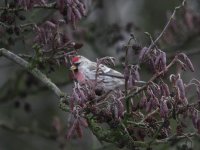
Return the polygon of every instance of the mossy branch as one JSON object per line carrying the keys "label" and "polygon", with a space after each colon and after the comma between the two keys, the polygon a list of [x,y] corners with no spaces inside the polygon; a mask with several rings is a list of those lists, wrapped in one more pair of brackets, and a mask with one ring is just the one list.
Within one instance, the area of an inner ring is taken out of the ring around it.
{"label": "mossy branch", "polygon": [[36,68],[30,69],[30,64],[26,61],[20,57],[10,51],[5,49],[6,48],[1,48],[0,51],[0,55],[1,55],[12,61],[16,63],[25,69],[29,72],[35,77],[39,80],[46,86],[51,90],[60,98],[67,97],[67,94],[63,92],[44,74],[39,70]]}

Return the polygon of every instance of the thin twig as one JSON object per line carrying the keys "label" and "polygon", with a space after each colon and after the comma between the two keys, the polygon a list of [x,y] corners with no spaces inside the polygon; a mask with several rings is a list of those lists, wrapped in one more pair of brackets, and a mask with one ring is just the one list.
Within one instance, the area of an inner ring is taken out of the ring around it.
{"label": "thin twig", "polygon": [[148,118],[158,112],[159,108],[158,108],[153,111],[149,113],[144,117],[146,118],[144,118],[139,122],[142,123]]}
{"label": "thin twig", "polygon": [[155,74],[154,75],[148,82],[136,91],[133,93],[131,93],[124,98],[127,99],[128,99],[136,95],[147,88],[150,83],[151,83],[156,79],[162,75],[170,69],[168,68],[170,68],[174,65],[177,60],[177,57],[175,57],[171,62],[166,68],[166,69],[159,72]]}
{"label": "thin twig", "polygon": [[[148,83],[147,81],[147,84],[143,85],[140,89],[135,92],[131,94],[127,95],[125,99],[128,101],[129,98],[134,96],[147,88],[148,84],[154,81],[156,79],[161,75],[165,73],[175,62],[176,60],[176,56],[172,61],[166,68],[166,70],[164,70],[154,75],[149,81]],[[178,10],[184,6],[185,5],[185,1],[187,0],[183,0],[181,4],[182,5],[180,5],[176,7],[175,8],[170,18],[169,19],[169,20],[160,34],[156,39],[156,40],[152,42],[147,51],[148,51],[154,47],[159,40],[163,35],[169,26],[171,22],[171,21],[174,17],[177,11]]]}
{"label": "thin twig", "polygon": [[187,133],[181,136],[174,135],[170,137],[160,140],[157,140],[153,143],[151,144],[158,144],[165,143],[176,140],[180,140],[188,137],[192,137],[198,135],[195,133]]}
{"label": "thin twig", "polygon": [[[126,68],[129,72],[128,63],[129,63],[128,60],[128,53],[129,47],[125,47],[125,70]],[[125,96],[129,95],[128,94],[128,80],[130,79],[126,78],[125,79]],[[126,99],[126,107],[127,113],[130,113],[130,103],[129,99]],[[128,45],[130,45],[131,41],[135,39],[134,38],[133,35],[129,40],[127,44]]]}
{"label": "thin twig", "polygon": [[165,120],[160,126],[153,136],[149,143],[148,142],[149,147],[156,139],[158,135],[164,126],[165,124]]}
{"label": "thin twig", "polygon": [[[48,4],[42,5],[34,5],[32,9],[58,9],[54,6],[56,6],[56,2],[53,2]],[[0,11],[6,10],[7,11],[13,12],[20,11],[28,11],[26,9],[21,7],[19,8],[14,8],[4,7],[0,7]]]}
{"label": "thin twig", "polygon": [[[128,131],[126,127],[122,121],[120,121],[120,123],[122,126],[127,135],[133,144],[135,141],[134,140]],[[145,143],[144,142],[144,144],[145,144]]]}
{"label": "thin twig", "polygon": [[177,11],[178,10],[184,6],[186,1],[187,0],[183,0],[181,4],[179,6],[175,7],[175,8],[172,14],[164,28],[157,38],[156,38],[154,42],[152,42],[148,49],[148,51],[153,48],[163,35],[166,31],[170,24],[172,20],[172,18],[173,20]]}

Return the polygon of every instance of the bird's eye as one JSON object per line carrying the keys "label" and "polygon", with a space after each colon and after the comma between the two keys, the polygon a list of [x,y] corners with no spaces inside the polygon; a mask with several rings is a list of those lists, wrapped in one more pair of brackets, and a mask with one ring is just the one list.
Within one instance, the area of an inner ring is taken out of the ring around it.
{"label": "bird's eye", "polygon": [[78,62],[80,63],[75,63],[76,66],[78,66],[82,63]]}

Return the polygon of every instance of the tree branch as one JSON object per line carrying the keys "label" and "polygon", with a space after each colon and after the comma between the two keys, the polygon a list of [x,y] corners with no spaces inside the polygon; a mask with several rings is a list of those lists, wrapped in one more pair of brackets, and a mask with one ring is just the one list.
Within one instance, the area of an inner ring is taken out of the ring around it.
{"label": "tree branch", "polygon": [[12,61],[16,63],[27,70],[29,72],[35,77],[38,79],[46,86],[50,89],[60,98],[61,98],[68,96],[60,90],[49,78],[47,78],[45,74],[44,74],[36,68],[32,69],[30,69],[30,64],[26,61],[20,57],[13,53],[5,49],[6,48],[1,48],[0,51],[0,55],[1,55]]}
{"label": "tree branch", "polygon": [[176,6],[172,14],[164,28],[157,38],[156,37],[155,41],[152,42],[148,49],[148,51],[153,48],[156,44],[166,31],[170,24],[172,20],[173,18],[174,20],[174,17],[177,11],[178,10],[184,6],[185,5],[185,1],[187,0],[183,0],[181,4],[178,6]]}
{"label": "tree branch", "polygon": [[158,144],[165,143],[176,140],[180,140],[188,137],[192,137],[198,135],[195,133],[187,133],[185,134],[180,136],[174,135],[170,137],[160,140],[156,140],[153,144]]}
{"label": "tree branch", "polygon": [[154,75],[148,82],[136,91],[135,92],[130,94],[125,97],[125,99],[129,99],[129,98],[134,96],[147,88],[150,83],[151,83],[156,79],[165,73],[169,70],[169,67],[170,69],[177,60],[177,57],[175,57],[171,62],[166,68],[166,69],[159,72],[155,74]]}
{"label": "tree branch", "polygon": [[[54,2],[44,5],[34,5],[33,8],[38,9],[57,9],[56,6],[56,2]],[[19,8],[12,8],[4,7],[0,7],[0,12],[2,10],[6,10],[11,12],[20,11],[28,11],[26,9],[21,7]]]}

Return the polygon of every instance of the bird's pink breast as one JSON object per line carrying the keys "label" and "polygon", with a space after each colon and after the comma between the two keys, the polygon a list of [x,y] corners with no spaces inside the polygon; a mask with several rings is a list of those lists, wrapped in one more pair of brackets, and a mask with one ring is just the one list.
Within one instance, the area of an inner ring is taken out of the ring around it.
{"label": "bird's pink breast", "polygon": [[85,77],[83,73],[79,72],[78,72],[74,74],[75,76],[75,77],[79,83],[84,83],[85,81]]}

